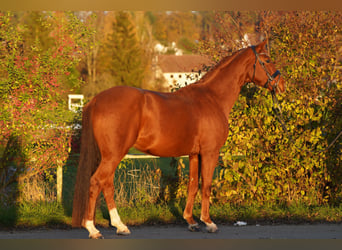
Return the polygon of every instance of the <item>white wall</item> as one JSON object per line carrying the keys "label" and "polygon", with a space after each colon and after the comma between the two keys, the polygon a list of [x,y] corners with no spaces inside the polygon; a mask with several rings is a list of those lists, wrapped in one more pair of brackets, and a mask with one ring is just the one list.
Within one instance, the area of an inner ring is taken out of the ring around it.
{"label": "white wall", "polygon": [[202,78],[204,74],[202,71],[200,76],[198,72],[191,72],[183,73],[176,72],[172,73],[163,73],[163,75],[167,82],[168,87],[169,85],[174,86],[178,83],[180,87],[184,87],[187,82],[187,86],[188,85],[197,81]]}

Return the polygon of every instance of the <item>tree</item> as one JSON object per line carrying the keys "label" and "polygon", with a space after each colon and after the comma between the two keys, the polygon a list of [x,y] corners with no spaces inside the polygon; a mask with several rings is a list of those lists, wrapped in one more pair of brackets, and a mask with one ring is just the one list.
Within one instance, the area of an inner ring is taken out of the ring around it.
{"label": "tree", "polygon": [[210,36],[201,35],[204,39],[200,40],[197,48],[199,53],[204,53],[211,56],[213,60],[218,62],[220,59],[247,45],[243,38],[246,33],[255,33],[256,25],[260,20],[258,11],[214,11],[216,12],[208,13],[204,12],[203,21],[203,28],[210,31]]}
{"label": "tree", "polygon": [[127,12],[118,12],[115,19],[112,32],[107,38],[102,51],[102,60],[106,70],[112,77],[112,85],[127,85],[136,87],[140,87],[144,78],[144,67],[145,63],[143,57],[144,55],[137,38],[136,30],[131,19],[131,15]]}
{"label": "tree", "polygon": [[85,53],[85,57],[83,58],[84,66],[86,73],[85,81],[89,85],[93,85],[97,83],[98,54],[101,46],[101,42],[104,38],[104,32],[103,28],[104,22],[104,12],[100,11],[94,12],[80,12],[76,13],[81,16],[82,16],[83,22],[79,21],[80,22],[78,26],[83,30],[77,31],[83,35],[82,39],[86,42],[84,45]]}
{"label": "tree", "polygon": [[214,21],[214,13],[211,11],[200,11],[201,21],[201,35],[200,39],[203,41],[208,41],[212,39],[213,37],[213,26],[212,28]]}

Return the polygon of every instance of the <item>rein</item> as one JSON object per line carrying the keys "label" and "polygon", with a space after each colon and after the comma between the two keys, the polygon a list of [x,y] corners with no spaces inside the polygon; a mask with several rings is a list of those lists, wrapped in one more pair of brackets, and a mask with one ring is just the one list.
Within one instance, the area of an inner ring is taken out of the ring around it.
{"label": "rein", "polygon": [[282,127],[289,139],[298,150],[307,152],[316,153],[321,153],[327,151],[334,145],[337,140],[342,134],[342,130],[341,130],[331,143],[327,146],[327,148],[320,150],[312,150],[304,149],[300,148],[295,145],[295,142],[292,137],[290,133],[289,135],[288,129],[284,121],[282,110],[279,104],[279,102],[276,96],[275,90],[271,92],[272,96],[273,104],[272,109],[276,116]]}

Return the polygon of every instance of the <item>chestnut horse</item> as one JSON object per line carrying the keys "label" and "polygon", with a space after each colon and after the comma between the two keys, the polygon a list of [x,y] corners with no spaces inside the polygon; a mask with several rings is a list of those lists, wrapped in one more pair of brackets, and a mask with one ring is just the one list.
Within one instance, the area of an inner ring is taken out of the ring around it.
{"label": "chestnut horse", "polygon": [[98,195],[102,191],[106,201],[110,215],[111,225],[117,228],[117,234],[131,234],[126,225],[121,222],[114,199],[114,185],[113,181],[116,167],[132,146],[143,152],[163,157],[175,157],[189,154],[189,174],[188,197],[183,216],[187,222],[191,231],[199,230],[199,225],[193,218],[192,210],[195,197],[198,190],[199,174],[202,179],[201,190],[202,194],[201,215],[200,220],[205,223],[208,232],[217,232],[217,226],[209,217],[209,199],[213,174],[219,156],[219,152],[228,135],[228,124],[229,114],[244,84],[250,82],[267,88],[274,93],[285,91],[285,82],[264,50],[266,40],[258,45],[239,50],[231,56],[224,59],[201,79],[198,83],[187,86],[173,93],[163,93],[122,86],[114,87],[104,91],[93,98],[83,109],[81,153],[76,182],[73,207],[72,222],[73,227],[85,227],[89,232],[89,238],[103,238],[94,223],[95,206]]}

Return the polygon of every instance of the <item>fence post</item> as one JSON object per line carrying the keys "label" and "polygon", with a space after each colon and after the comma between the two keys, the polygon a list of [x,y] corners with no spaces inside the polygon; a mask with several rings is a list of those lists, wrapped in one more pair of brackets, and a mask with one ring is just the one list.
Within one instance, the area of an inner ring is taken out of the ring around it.
{"label": "fence post", "polygon": [[63,179],[63,168],[60,160],[58,160],[57,163],[58,164],[57,169],[57,174],[56,172],[57,178],[57,202],[61,203],[62,201],[62,195]]}

